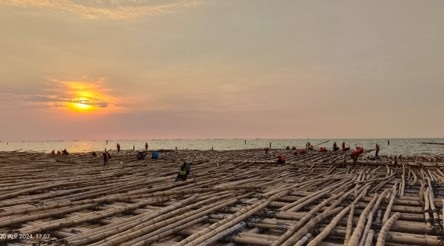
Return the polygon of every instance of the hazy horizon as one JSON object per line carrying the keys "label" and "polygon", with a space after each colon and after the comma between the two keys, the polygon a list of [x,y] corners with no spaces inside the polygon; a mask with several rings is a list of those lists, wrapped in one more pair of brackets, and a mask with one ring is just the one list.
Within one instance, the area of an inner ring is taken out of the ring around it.
{"label": "hazy horizon", "polygon": [[444,2],[436,0],[424,2],[409,0],[371,1],[324,1],[256,0],[234,1],[212,0],[38,0],[0,0],[0,45],[3,49],[0,58],[0,140],[117,139],[342,139],[441,138],[444,132],[443,96],[444,38]]}

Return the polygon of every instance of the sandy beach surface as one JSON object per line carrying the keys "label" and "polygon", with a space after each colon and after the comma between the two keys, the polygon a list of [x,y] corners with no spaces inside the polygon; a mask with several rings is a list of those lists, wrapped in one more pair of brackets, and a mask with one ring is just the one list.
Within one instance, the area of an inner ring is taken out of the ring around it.
{"label": "sandy beach surface", "polygon": [[[272,150],[268,153],[258,149],[233,151],[196,151],[190,150],[160,151],[160,159],[149,159],[151,151],[145,160],[138,160],[134,151],[111,152],[109,164],[104,166],[101,151],[96,158],[89,153],[70,154],[66,156],[27,152],[0,152],[0,245],[220,245],[441,245],[443,236],[443,207],[444,189],[440,187],[444,181],[443,156],[381,156],[381,160],[374,160],[371,153],[362,156],[353,165],[349,152],[333,151],[322,153],[315,151],[294,155],[292,150]],[[186,181],[174,181],[183,162],[194,162]],[[286,164],[276,164],[277,155],[286,155]]]}

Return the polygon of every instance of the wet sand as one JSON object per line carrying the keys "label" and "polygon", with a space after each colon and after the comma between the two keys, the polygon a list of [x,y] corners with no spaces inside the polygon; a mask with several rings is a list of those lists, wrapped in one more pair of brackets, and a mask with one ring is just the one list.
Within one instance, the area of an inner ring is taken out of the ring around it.
{"label": "wet sand", "polygon": [[[342,245],[348,240],[351,246],[367,240],[370,246],[378,242],[387,245],[439,245],[442,232],[442,203],[444,192],[440,185],[444,182],[443,156],[404,156],[395,160],[395,156],[382,156],[380,161],[372,160],[371,155],[363,156],[353,165],[348,153],[340,151],[323,153],[312,152],[302,155],[293,155],[291,150],[272,150],[266,155],[263,150],[222,151],[182,151],[161,151],[159,160],[137,160],[134,151],[111,152],[112,157],[108,165],[104,167],[101,153],[94,157],[87,153],[53,157],[47,154],[23,152],[0,152],[0,245],[15,245],[39,243],[43,245],[207,245],[295,245],[298,241],[302,245],[309,242],[313,245]],[[194,160],[191,173],[186,181],[174,182],[182,162]],[[275,163],[278,153],[287,156],[287,164],[279,165]]]}

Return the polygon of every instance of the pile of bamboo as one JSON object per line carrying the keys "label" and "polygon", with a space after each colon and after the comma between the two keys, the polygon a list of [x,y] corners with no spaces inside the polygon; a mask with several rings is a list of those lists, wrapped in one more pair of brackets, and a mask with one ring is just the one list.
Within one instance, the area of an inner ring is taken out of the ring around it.
{"label": "pile of bamboo", "polygon": [[[0,236],[17,234],[28,235],[27,239],[13,238],[0,239],[0,245],[58,245],[243,245],[440,245],[444,236],[442,211],[444,192],[440,185],[444,182],[443,161],[442,156],[384,156],[379,160],[374,160],[364,155],[354,165],[346,152],[312,152],[294,155],[288,150],[271,150],[268,154],[260,150],[216,151],[200,151],[185,150],[161,152],[161,159],[136,160],[136,154],[130,151],[113,152],[109,165],[104,166],[100,157],[94,157],[86,153],[55,157],[40,153],[14,152],[0,152],[0,166],[4,171],[0,173]],[[187,181],[174,182],[180,166],[194,159]],[[276,164],[276,155],[286,155],[287,164]]]}

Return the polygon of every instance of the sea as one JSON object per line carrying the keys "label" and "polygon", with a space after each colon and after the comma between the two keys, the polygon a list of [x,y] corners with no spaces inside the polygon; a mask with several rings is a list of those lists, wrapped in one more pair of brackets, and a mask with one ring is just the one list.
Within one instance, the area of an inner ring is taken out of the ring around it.
{"label": "sea", "polygon": [[268,147],[272,149],[285,149],[288,145],[291,149],[294,145],[297,149],[304,148],[306,143],[309,142],[317,148],[323,146],[330,150],[335,141],[340,148],[343,142],[352,149],[357,146],[361,146],[365,149],[374,149],[376,144],[380,144],[380,155],[444,155],[444,145],[426,143],[444,143],[444,138],[395,138],[393,139],[160,139],[138,140],[58,140],[36,141],[0,141],[0,151],[44,152],[45,153],[65,149],[71,153],[111,150],[115,150],[118,142],[123,150],[140,150],[145,149],[145,143],[148,143],[148,150],[217,150],[221,151],[226,150],[261,149]]}

